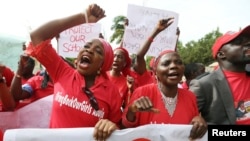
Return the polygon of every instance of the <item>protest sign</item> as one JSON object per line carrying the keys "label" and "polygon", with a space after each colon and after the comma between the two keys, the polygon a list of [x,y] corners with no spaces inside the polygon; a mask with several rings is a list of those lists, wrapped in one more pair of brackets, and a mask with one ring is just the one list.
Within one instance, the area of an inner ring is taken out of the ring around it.
{"label": "protest sign", "polygon": [[129,20],[129,24],[126,28],[125,30],[123,46],[132,54],[136,53],[137,51],[149,37],[151,33],[156,26],[159,20],[162,19],[166,19],[170,17],[174,17],[174,22],[166,29],[160,33],[158,35],[153,41],[148,52],[147,51],[147,55],[152,56],[156,56],[163,50],[167,49],[171,50],[175,50],[176,43],[177,39],[176,33],[178,22],[178,14],[174,12],[170,11],[163,10],[145,7],[133,5],[129,4],[127,9],[128,13],[127,12],[127,17]]}
{"label": "protest sign", "polygon": [[80,50],[85,44],[85,43],[94,38],[98,38],[99,37],[99,33],[101,33],[101,25],[97,23],[92,23],[88,24],[82,24],[68,29],[60,33],[58,41],[58,51],[59,55],[65,57],[69,57],[76,58]]}

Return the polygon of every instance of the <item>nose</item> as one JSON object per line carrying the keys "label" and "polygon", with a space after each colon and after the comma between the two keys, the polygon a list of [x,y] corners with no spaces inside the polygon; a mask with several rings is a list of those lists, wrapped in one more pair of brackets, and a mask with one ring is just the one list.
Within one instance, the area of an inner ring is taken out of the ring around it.
{"label": "nose", "polygon": [[118,60],[118,56],[116,55],[114,55],[114,61],[117,61]]}
{"label": "nose", "polygon": [[91,54],[93,54],[93,49],[91,48],[85,48],[85,51]]}
{"label": "nose", "polygon": [[172,69],[177,67],[177,64],[175,62],[171,62],[169,65],[169,68]]}

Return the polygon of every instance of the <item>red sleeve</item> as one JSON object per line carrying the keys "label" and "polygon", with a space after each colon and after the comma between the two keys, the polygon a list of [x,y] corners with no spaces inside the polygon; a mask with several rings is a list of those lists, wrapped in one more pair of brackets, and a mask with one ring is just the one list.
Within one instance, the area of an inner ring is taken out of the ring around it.
{"label": "red sleeve", "polygon": [[6,67],[5,68],[3,72],[3,76],[5,77],[7,86],[10,87],[12,80],[14,76],[14,73],[10,68]]}
{"label": "red sleeve", "polygon": [[68,75],[74,72],[76,70],[70,66],[57,54],[56,50],[52,47],[51,40],[47,40],[42,42],[36,46],[32,46],[34,45],[31,43],[30,43],[25,52],[26,53],[29,55],[30,55],[37,59],[46,69],[53,81],[58,81],[58,79],[62,79],[62,76]]}

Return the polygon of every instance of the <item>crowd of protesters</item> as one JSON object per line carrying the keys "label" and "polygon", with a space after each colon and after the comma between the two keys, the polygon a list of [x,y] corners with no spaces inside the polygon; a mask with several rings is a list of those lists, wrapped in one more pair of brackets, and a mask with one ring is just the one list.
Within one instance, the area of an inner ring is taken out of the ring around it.
{"label": "crowd of protesters", "polygon": [[[193,139],[202,138],[207,131],[207,125],[212,124],[225,124],[229,125],[242,124],[250,124],[250,117],[245,103],[250,102],[250,89],[249,85],[250,78],[245,71],[246,65],[250,63],[249,51],[250,49],[250,25],[238,32],[228,32],[217,39],[212,48],[213,57],[218,62],[218,66],[216,70],[210,73],[205,73],[204,66],[196,62],[189,64],[184,64],[181,57],[176,50],[165,50],[153,58],[151,64],[151,70],[147,70],[145,56],[148,51],[153,40],[160,33],[166,29],[174,22],[174,18],[160,19],[152,32],[132,59],[129,53],[122,45],[114,49],[111,46],[103,37],[95,38],[85,43],[81,49],[72,64],[71,64],[59,55],[51,44],[51,40],[58,37],[61,32],[69,28],[85,23],[95,23],[106,17],[105,12],[98,4],[90,4],[84,13],[78,13],[64,18],[52,20],[35,29],[30,33],[31,41],[25,49],[18,62],[18,68],[16,72],[4,65],[0,65],[0,85],[1,111],[14,111],[33,102],[49,95],[54,95],[53,97],[51,117],[49,122],[50,128],[63,128],[94,127],[93,137],[97,140],[106,140],[114,131],[153,123],[158,124],[192,124],[192,127],[189,138]],[[61,101],[65,99],[69,100],[76,99],[79,104],[87,108],[78,108]],[[45,68],[37,73],[34,72],[35,61],[35,59]],[[181,80],[185,77],[186,81],[180,85]]]}

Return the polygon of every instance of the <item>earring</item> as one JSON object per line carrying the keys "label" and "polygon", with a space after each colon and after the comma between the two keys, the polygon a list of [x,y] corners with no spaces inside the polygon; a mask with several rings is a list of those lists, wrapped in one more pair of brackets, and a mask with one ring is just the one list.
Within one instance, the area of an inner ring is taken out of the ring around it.
{"label": "earring", "polygon": [[97,73],[97,75],[100,75],[100,70],[98,70]]}

